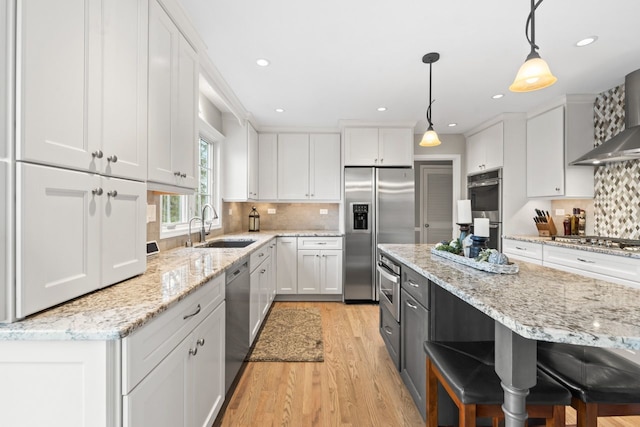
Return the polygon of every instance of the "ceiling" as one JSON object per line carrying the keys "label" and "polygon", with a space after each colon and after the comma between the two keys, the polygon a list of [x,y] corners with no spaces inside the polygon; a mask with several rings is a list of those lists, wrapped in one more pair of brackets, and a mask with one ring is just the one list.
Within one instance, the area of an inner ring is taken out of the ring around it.
{"label": "ceiling", "polygon": [[[482,1],[460,0],[267,0],[179,0],[208,47],[209,57],[259,127],[320,127],[337,128],[340,120],[391,121],[417,121],[416,134],[426,127],[425,113],[428,103],[429,66],[422,62],[423,55],[434,51],[440,53],[440,60],[433,64],[432,120],[438,133],[464,133],[486,120],[504,112],[527,112],[564,94],[598,93],[622,83],[626,74],[640,67],[640,0],[546,0],[536,10],[536,39],[541,57],[548,62],[559,82],[549,88],[529,93],[511,93],[507,89],[530,50],[525,35],[525,24],[530,6],[529,0],[498,0]],[[592,34],[599,37],[595,44],[579,48],[574,43]],[[271,64],[267,67],[256,66],[257,58],[267,58]],[[505,95],[496,101],[490,97],[498,92]],[[377,107],[386,107],[388,111],[378,112]],[[282,108],[286,112],[276,113],[275,108]]]}

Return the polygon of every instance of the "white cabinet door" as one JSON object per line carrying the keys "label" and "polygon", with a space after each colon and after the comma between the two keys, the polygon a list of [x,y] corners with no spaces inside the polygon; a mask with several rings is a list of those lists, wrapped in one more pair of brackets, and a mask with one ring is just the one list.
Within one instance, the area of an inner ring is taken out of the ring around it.
{"label": "white cabinet door", "polygon": [[16,264],[17,298],[16,309],[18,317],[23,317],[91,291],[100,287],[100,212],[104,195],[92,194],[92,190],[100,190],[100,176],[91,174],[29,164],[17,164]]}
{"label": "white cabinet door", "polygon": [[259,198],[259,150],[258,142],[259,144],[258,134],[251,124],[248,124],[248,133],[247,137],[248,143],[248,198],[255,200]]}
{"label": "white cabinet door", "polygon": [[148,180],[190,188],[194,188],[196,184],[196,148],[197,142],[195,128],[199,69],[197,54],[156,0],[151,0],[149,6],[149,16],[148,127]]}
{"label": "white cabinet door", "polygon": [[94,26],[100,22],[101,0],[62,0],[58,1],[42,0],[18,1],[17,20],[17,111],[17,159],[87,170],[97,171],[97,167],[91,152],[97,150],[97,137],[100,131],[98,115],[88,117],[88,111],[98,112],[100,104],[99,79],[90,77],[99,75],[101,50],[99,33]]}
{"label": "white cabinet door", "polygon": [[277,241],[273,240],[269,246],[270,250],[271,275],[270,279],[269,288],[269,307],[270,307],[275,298],[277,291],[276,287],[277,279]]}
{"label": "white cabinet door", "polygon": [[259,272],[259,283],[260,291],[259,302],[259,306],[260,324],[264,320],[269,308],[270,297],[271,291],[271,259],[267,258],[258,268]]}
{"label": "white cabinet door", "polygon": [[101,286],[107,286],[145,272],[146,265],[146,184],[133,181],[104,177],[101,186],[103,190],[102,201],[102,275]]}
{"label": "white cabinet door", "polygon": [[466,157],[467,173],[474,173],[482,171],[483,166],[485,163],[485,148],[482,142],[482,138],[477,133],[468,137],[466,141]]}
{"label": "white cabinet door", "polygon": [[186,425],[196,427],[208,427],[212,425],[224,401],[225,388],[225,305],[223,302],[193,331],[190,348],[198,350],[190,359],[190,385],[188,389],[190,393],[185,400],[194,407],[189,412],[191,418]]}
{"label": "white cabinet door", "polygon": [[309,198],[309,134],[280,134],[278,137],[278,198],[281,200],[300,200]]}
{"label": "white cabinet door", "polygon": [[504,126],[503,122],[498,122],[472,135],[467,138],[467,150],[466,154],[467,158],[467,172],[472,173],[499,168],[503,166],[503,144],[504,136],[503,134]]}
{"label": "white cabinet door", "polygon": [[260,314],[261,310],[260,305],[260,267],[258,267],[250,273],[250,285],[249,308],[250,338],[249,345],[252,345],[255,338],[256,338],[261,322],[261,318]]}
{"label": "white cabinet door", "polygon": [[320,294],[320,283],[319,279],[320,275],[320,251],[316,250],[299,250],[297,267],[298,273],[298,284],[297,288],[298,294]]}
{"label": "white cabinet door", "polygon": [[310,166],[309,193],[311,199],[320,200],[340,200],[341,186],[340,139],[339,134],[311,134],[309,138]]}
{"label": "white cabinet door", "polygon": [[342,250],[324,250],[320,252],[320,293],[325,294],[342,294],[342,289],[343,278],[342,275],[343,252]]}
{"label": "white cabinet door", "polygon": [[344,131],[344,151],[345,155],[344,162],[344,166],[368,166],[377,165],[378,157],[378,128],[346,128]]}
{"label": "white cabinet door", "polygon": [[102,3],[103,19],[102,37],[103,57],[102,92],[103,96],[102,109],[102,131],[100,145],[103,151],[102,172],[108,175],[143,180],[147,179],[147,75],[148,5],[147,1],[110,0]]}
{"label": "white cabinet door", "polygon": [[527,120],[527,197],[556,196],[564,194],[565,186],[564,173],[565,169],[564,146],[564,107],[560,106]]}
{"label": "white cabinet door", "polygon": [[297,294],[297,237],[277,237],[277,269],[276,274],[277,294]]}
{"label": "white cabinet door", "polygon": [[258,156],[257,167],[259,179],[258,180],[258,198],[261,200],[274,200],[278,198],[277,179],[278,159],[277,134],[259,134],[258,141]]}
{"label": "white cabinet door", "polygon": [[188,393],[188,382],[191,340],[187,338],[179,345],[129,394],[123,397],[124,427],[152,426],[157,427],[186,427],[190,403],[187,399]]}
{"label": "white cabinet door", "polygon": [[382,166],[413,166],[413,132],[411,128],[379,128],[378,153],[378,160],[377,165]]}

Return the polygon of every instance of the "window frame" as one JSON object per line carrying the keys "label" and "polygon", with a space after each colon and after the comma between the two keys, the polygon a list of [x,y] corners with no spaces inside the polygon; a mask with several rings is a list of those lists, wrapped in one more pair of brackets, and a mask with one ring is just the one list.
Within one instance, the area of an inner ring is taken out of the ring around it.
{"label": "window frame", "polygon": [[[201,170],[200,172],[200,145],[202,140],[209,144],[209,155],[213,155],[213,162],[209,165],[214,173],[210,177],[209,187],[211,192],[211,203],[218,215],[218,218],[207,222],[207,230],[216,230],[222,228],[222,224],[220,184],[221,174],[220,168],[221,164],[220,158],[221,150],[221,144],[223,137],[218,131],[203,120],[199,118],[197,148],[197,160],[196,171],[198,180],[196,191],[190,194],[180,195],[184,198],[182,204],[183,214],[186,213],[187,221],[178,223],[169,227],[162,222],[162,211],[165,207],[161,196],[160,205],[161,212],[160,219],[160,239],[186,235],[188,234],[189,220],[195,216],[199,217],[201,213],[196,211],[196,199],[199,195]],[[191,232],[197,231],[201,226],[200,221],[194,221]],[[209,210],[206,215],[210,216],[212,214]]]}

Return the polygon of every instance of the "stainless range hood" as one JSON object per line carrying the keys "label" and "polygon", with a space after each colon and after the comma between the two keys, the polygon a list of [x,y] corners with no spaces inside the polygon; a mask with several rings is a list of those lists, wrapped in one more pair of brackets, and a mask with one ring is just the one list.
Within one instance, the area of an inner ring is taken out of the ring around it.
{"label": "stainless range hood", "polygon": [[609,140],[600,145],[576,160],[570,163],[572,165],[586,165],[591,166],[603,163],[614,162],[636,159],[640,159],[640,70],[636,70],[625,77],[625,129]]}

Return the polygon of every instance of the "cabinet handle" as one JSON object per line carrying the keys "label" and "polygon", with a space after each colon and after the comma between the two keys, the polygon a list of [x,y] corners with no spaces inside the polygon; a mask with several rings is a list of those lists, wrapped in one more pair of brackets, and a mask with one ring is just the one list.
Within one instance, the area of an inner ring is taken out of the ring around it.
{"label": "cabinet handle", "polygon": [[381,165],[382,164],[384,160],[382,157],[380,160]]}
{"label": "cabinet handle", "polygon": [[258,257],[263,257],[264,255],[264,253],[260,253],[259,255],[258,253]]}
{"label": "cabinet handle", "polygon": [[199,304],[198,304],[195,312],[191,314],[183,316],[183,320],[185,320],[194,316],[200,313],[201,309],[201,305]]}
{"label": "cabinet handle", "polygon": [[384,330],[388,335],[392,335],[392,331],[390,327],[388,326],[384,326]]}
{"label": "cabinet handle", "polygon": [[321,245],[327,245],[327,242],[316,242],[316,244]]}
{"label": "cabinet handle", "polygon": [[409,307],[415,310],[416,308],[417,310],[417,306],[412,304],[411,303],[407,301],[406,304]]}
{"label": "cabinet handle", "polygon": [[375,160],[374,158],[374,163],[377,163],[378,161],[377,157]]}
{"label": "cabinet handle", "polygon": [[262,274],[264,274],[266,271],[266,269],[263,269],[259,272]]}
{"label": "cabinet handle", "polygon": [[100,150],[95,150],[97,151],[92,152],[92,157],[100,159],[103,157],[103,152]]}
{"label": "cabinet handle", "polygon": [[307,193],[306,192],[305,197],[309,197],[309,194]]}
{"label": "cabinet handle", "polygon": [[176,171],[175,173],[174,171],[174,176],[179,177],[181,176],[181,172],[180,171]]}
{"label": "cabinet handle", "polygon": [[320,257],[320,255],[318,254],[316,254],[316,257]]}
{"label": "cabinet handle", "polygon": [[315,197],[315,196],[312,192],[311,197]]}
{"label": "cabinet handle", "polygon": [[196,356],[198,351],[197,347],[193,349],[190,348],[189,350],[189,354],[193,356]]}
{"label": "cabinet handle", "polygon": [[101,196],[103,193],[103,189],[99,187],[94,189],[93,188],[92,193],[94,195]]}
{"label": "cabinet handle", "polygon": [[527,248],[516,246],[515,249],[525,251],[527,250]]}
{"label": "cabinet handle", "polygon": [[119,160],[118,159],[116,155],[112,155],[112,156],[107,157],[107,161],[110,162],[115,163]]}
{"label": "cabinet handle", "polygon": [[557,187],[556,186],[555,191],[559,192],[561,190],[559,189],[561,188]]}
{"label": "cabinet handle", "polygon": [[205,339],[203,338],[201,338],[197,340],[197,346],[204,346],[205,342]]}
{"label": "cabinet handle", "polygon": [[411,281],[406,282],[409,283],[407,284],[415,288],[419,288],[419,285]]}
{"label": "cabinet handle", "polygon": [[182,173],[181,172],[180,177],[185,178],[187,177],[187,174],[186,173]]}
{"label": "cabinet handle", "polygon": [[107,192],[107,196],[110,197],[111,197],[115,198],[118,194],[117,190],[115,190]]}
{"label": "cabinet handle", "polygon": [[595,261],[588,260],[583,258],[577,258],[577,260],[584,263],[595,264]]}

